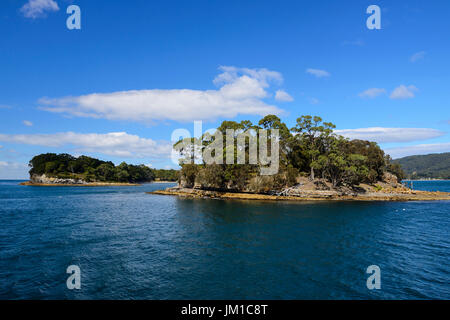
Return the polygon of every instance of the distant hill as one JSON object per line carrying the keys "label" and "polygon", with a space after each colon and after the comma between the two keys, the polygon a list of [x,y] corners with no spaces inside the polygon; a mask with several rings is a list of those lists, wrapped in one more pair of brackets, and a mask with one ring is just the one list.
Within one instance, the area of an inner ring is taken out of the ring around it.
{"label": "distant hill", "polygon": [[422,155],[410,156],[394,160],[392,161],[395,163],[399,163],[402,167],[406,174],[407,178],[413,178],[411,179],[422,178],[435,178],[450,179],[450,152],[446,153]]}

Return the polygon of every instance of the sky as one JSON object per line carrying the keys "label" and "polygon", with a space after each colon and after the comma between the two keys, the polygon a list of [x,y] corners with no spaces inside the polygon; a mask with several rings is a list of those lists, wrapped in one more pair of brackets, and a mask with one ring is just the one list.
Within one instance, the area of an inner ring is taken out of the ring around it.
{"label": "sky", "polygon": [[[308,1],[198,0],[194,1],[18,0],[1,0],[0,5],[0,179],[20,179],[28,177],[28,161],[35,155],[45,152],[83,154],[115,162],[141,163],[157,168],[177,168],[171,159],[171,135],[175,129],[184,128],[193,133],[195,121],[202,121],[204,130],[216,127],[224,120],[250,120],[255,123],[266,114],[276,114],[291,128],[302,114],[318,115],[336,125],[336,132],[347,137],[376,141],[393,158],[411,155],[450,152],[450,78],[449,1],[423,1],[409,0],[387,1],[338,1],[326,0]],[[381,8],[381,29],[368,29],[366,22],[371,15],[365,12],[371,4]],[[70,4],[80,7],[81,29],[69,29],[66,22],[73,12],[66,13]]]}

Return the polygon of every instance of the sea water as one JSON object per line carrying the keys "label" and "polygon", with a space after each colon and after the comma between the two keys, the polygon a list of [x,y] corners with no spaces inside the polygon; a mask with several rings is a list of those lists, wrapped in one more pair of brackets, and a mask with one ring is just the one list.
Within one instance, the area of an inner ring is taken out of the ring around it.
{"label": "sea water", "polygon": [[[144,192],[167,188],[170,184],[147,184],[137,187],[42,187],[18,186],[19,181],[0,181],[0,299],[450,299],[450,201],[392,202],[267,202],[228,200],[183,199],[171,196],[151,195]],[[450,181],[414,181],[415,189],[450,191]],[[368,276],[366,270],[371,264],[380,267],[381,289],[369,290],[366,284]],[[66,271],[70,265],[79,266],[81,289],[69,290],[65,282],[69,276]]]}

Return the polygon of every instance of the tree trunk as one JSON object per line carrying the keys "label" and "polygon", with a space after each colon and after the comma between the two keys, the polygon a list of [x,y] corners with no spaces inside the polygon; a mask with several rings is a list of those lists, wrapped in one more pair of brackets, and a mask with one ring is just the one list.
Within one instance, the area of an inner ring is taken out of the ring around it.
{"label": "tree trunk", "polygon": [[332,182],[333,188],[336,188],[338,184],[337,179],[333,179]]}
{"label": "tree trunk", "polygon": [[315,179],[314,174],[314,169],[311,165],[310,179],[311,181]]}

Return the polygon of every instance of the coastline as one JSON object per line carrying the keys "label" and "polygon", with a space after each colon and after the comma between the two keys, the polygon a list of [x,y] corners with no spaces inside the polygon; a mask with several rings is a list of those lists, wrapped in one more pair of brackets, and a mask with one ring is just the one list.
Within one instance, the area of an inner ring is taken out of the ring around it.
{"label": "coastline", "polygon": [[210,191],[197,189],[177,188],[169,188],[165,190],[159,190],[151,192],[147,192],[147,194],[176,196],[184,198],[203,199],[225,199],[248,200],[286,201],[425,201],[450,200],[450,193],[444,192],[414,191],[406,193],[394,192],[396,193],[379,192],[357,193],[349,195],[332,195],[325,193],[317,192],[313,192],[300,196],[284,196],[248,193],[237,193],[217,191]]}
{"label": "coastline", "polygon": [[405,180],[401,180],[404,181],[450,181],[450,179],[403,179]]}
{"label": "coastline", "polygon": [[150,183],[177,183],[177,181],[169,181],[163,180],[165,181],[153,181]]}
{"label": "coastline", "polygon": [[49,187],[89,187],[110,186],[139,186],[142,184],[122,183],[117,183],[97,182],[81,184],[56,183],[35,183],[28,181],[27,182],[23,182],[19,183],[19,185],[26,186]]}

